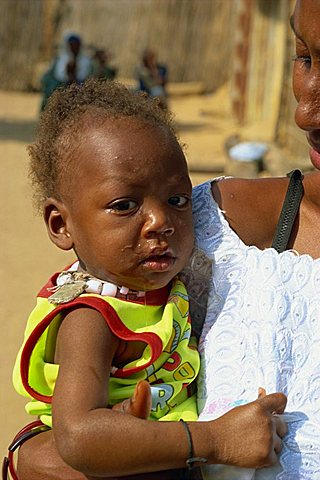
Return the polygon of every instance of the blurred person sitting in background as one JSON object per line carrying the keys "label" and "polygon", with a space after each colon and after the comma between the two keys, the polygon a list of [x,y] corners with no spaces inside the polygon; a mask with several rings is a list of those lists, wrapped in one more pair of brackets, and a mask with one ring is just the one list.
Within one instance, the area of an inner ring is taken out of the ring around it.
{"label": "blurred person sitting in background", "polygon": [[114,80],[117,74],[117,69],[109,64],[111,56],[109,52],[102,48],[96,48],[93,56],[92,75],[97,78],[108,80]]}

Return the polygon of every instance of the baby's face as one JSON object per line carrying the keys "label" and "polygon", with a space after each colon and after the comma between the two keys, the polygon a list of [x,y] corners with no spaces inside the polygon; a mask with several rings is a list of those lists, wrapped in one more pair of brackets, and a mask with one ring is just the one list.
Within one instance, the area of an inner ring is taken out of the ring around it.
{"label": "baby's face", "polygon": [[82,267],[89,273],[101,279],[108,280],[132,289],[151,290],[165,286],[185,265],[191,253],[193,245],[193,234],[191,204],[191,184],[184,155],[176,140],[168,129],[148,125],[140,120],[132,118],[123,118],[108,121],[98,127],[92,127],[84,132],[81,144],[78,148],[74,164],[73,180],[63,201],[67,211],[66,225]]}

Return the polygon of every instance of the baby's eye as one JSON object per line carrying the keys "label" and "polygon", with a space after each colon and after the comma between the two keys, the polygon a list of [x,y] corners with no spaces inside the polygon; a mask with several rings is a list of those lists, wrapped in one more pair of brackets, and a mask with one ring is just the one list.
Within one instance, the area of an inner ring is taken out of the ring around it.
{"label": "baby's eye", "polygon": [[136,209],[138,205],[136,201],[127,199],[122,199],[124,200],[117,200],[107,207],[108,210],[114,211],[118,213],[127,213],[132,211]]}
{"label": "baby's eye", "polygon": [[183,207],[187,205],[188,204],[190,200],[188,197],[181,195],[175,195],[177,196],[173,196],[168,199],[168,203],[173,206],[179,207]]}

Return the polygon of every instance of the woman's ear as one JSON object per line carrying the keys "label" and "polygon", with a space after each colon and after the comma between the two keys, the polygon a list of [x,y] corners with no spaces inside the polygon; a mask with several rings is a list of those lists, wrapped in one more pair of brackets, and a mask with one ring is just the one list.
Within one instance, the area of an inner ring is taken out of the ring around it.
{"label": "woman's ear", "polygon": [[47,229],[49,237],[54,244],[58,247],[63,250],[68,250],[72,249],[73,245],[73,240],[67,226],[68,210],[64,203],[54,198],[48,198],[44,205],[43,214]]}

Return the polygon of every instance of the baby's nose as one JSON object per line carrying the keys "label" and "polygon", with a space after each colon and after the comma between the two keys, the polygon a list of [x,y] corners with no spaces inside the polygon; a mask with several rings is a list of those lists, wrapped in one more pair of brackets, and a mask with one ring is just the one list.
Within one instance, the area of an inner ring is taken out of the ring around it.
{"label": "baby's nose", "polygon": [[166,214],[166,212],[160,209],[154,209],[150,211],[147,219],[144,225],[143,232],[145,236],[149,238],[156,235],[161,235],[169,237],[173,234],[175,230],[170,219]]}

